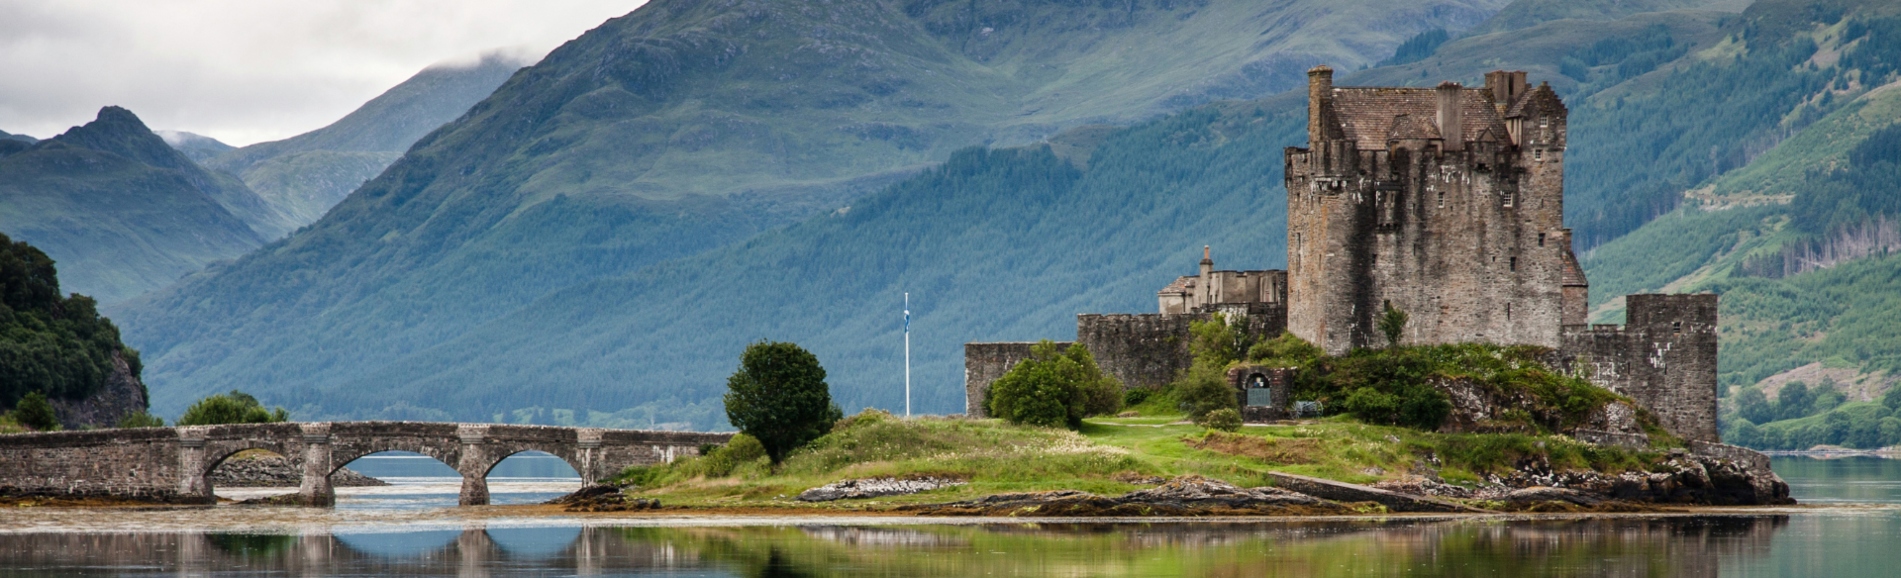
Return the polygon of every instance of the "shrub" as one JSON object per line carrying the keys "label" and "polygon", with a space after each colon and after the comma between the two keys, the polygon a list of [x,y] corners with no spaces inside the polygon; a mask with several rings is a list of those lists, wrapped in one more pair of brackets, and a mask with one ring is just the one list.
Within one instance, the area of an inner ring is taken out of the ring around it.
{"label": "shrub", "polygon": [[1135,387],[1127,389],[1124,393],[1123,403],[1124,407],[1131,407],[1139,405],[1148,400],[1153,391],[1148,388],[1144,387]]}
{"label": "shrub", "polygon": [[271,423],[288,421],[288,412],[283,408],[265,409],[257,399],[236,389],[226,394],[217,394],[201,399],[189,407],[176,423],[181,426],[256,423]]}
{"label": "shrub", "polygon": [[991,385],[987,393],[986,406],[992,416],[1014,423],[1053,427],[1079,428],[1084,417],[1113,413],[1119,410],[1124,399],[1122,384],[1112,377],[1103,374],[1086,347],[1074,343],[1060,352],[1055,343],[1046,340],[1032,346],[1030,358],[1021,362]]}
{"label": "shrub", "polygon": [[740,367],[729,379],[724,402],[729,422],[742,432],[759,440],[773,463],[780,462],[791,451],[830,431],[832,425],[843,417],[842,412],[832,401],[824,370],[814,355],[795,344],[782,342],[760,342],[750,346],[742,353]]}
{"label": "shrub", "polygon": [[1230,432],[1239,430],[1243,422],[1241,415],[1237,410],[1229,408],[1224,408],[1207,412],[1198,424],[1211,429]]}
{"label": "shrub", "polygon": [[1245,318],[1230,319],[1224,314],[1216,313],[1206,320],[1190,321],[1190,349],[1195,362],[1224,367],[1240,358],[1249,351],[1254,341],[1254,336],[1247,332]]}
{"label": "shrub", "polygon": [[1175,385],[1182,409],[1194,421],[1199,423],[1211,412],[1224,409],[1236,410],[1239,404],[1238,393],[1227,381],[1225,372],[1218,367],[1196,362]]}
{"label": "shrub", "polygon": [[60,428],[60,424],[53,409],[44,394],[34,391],[23,396],[12,411],[13,418],[21,425],[40,431],[52,431]]}
{"label": "shrub", "polygon": [[165,423],[163,419],[143,411],[131,414],[120,419],[115,427],[124,428],[157,427],[164,427]]}
{"label": "shrub", "polygon": [[1308,342],[1284,331],[1280,336],[1253,345],[1247,352],[1247,358],[1255,363],[1285,367],[1297,367],[1309,365],[1324,356],[1324,351]]}
{"label": "shrub", "polygon": [[1388,347],[1394,347],[1398,345],[1409,317],[1407,313],[1392,306],[1391,301],[1383,301],[1383,309],[1381,317],[1377,323],[1378,328],[1387,339]]}
{"label": "shrub", "polygon": [[763,443],[755,437],[741,433],[736,435],[724,445],[717,446],[696,459],[681,465],[680,473],[690,477],[695,475],[713,478],[729,476],[742,467],[760,462],[769,457]]}

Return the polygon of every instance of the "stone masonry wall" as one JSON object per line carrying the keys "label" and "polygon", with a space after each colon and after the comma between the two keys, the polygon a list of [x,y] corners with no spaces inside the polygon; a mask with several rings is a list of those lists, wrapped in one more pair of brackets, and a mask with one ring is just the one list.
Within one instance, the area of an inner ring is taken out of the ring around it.
{"label": "stone masonry wall", "polygon": [[[987,417],[987,411],[983,404],[989,386],[1019,363],[1029,358],[1031,349],[1035,342],[986,342],[986,343],[966,343],[966,373],[965,378],[966,398],[966,415],[972,417]],[[1059,342],[1058,346],[1067,348],[1070,342]]]}
{"label": "stone masonry wall", "polygon": [[1717,296],[1712,294],[1687,295],[1627,295],[1627,325],[1567,325],[1554,365],[1633,399],[1640,406],[1656,415],[1664,428],[1689,441],[1720,442],[1717,427]]}
{"label": "stone masonry wall", "polygon": [[1189,350],[1189,323],[1204,317],[1196,314],[1169,315],[1153,314],[1084,314],[1078,316],[1077,340],[1088,348],[1104,372],[1117,378],[1127,387],[1159,388],[1167,384],[1188,367],[1192,359]]}
{"label": "stone masonry wall", "polygon": [[726,442],[733,434],[623,430],[522,425],[403,422],[317,422],[116,429],[0,435],[0,495],[106,496],[168,502],[210,503],[214,498],[207,474],[228,456],[250,448],[272,450],[303,473],[299,498],[312,505],[330,505],[334,499],[327,477],[348,462],[369,453],[396,450],[420,452],[442,461],[464,475],[463,505],[487,504],[486,474],[502,459],[525,450],[544,451],[568,461],[589,484],[630,466],[659,463],[698,453],[700,445]]}

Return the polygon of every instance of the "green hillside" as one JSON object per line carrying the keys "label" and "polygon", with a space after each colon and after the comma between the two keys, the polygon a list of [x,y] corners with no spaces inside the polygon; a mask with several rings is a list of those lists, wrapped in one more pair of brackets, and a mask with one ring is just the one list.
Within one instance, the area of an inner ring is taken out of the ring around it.
{"label": "green hillside", "polygon": [[1084,3],[1038,0],[983,5],[925,0],[858,0],[817,5],[789,0],[760,0],[733,6],[658,0],[589,32],[520,72],[462,117],[423,138],[399,160],[300,233],[122,309],[129,337],[146,351],[158,407],[173,412],[183,401],[212,391],[326,389],[379,372],[398,359],[443,343],[559,289],[734,243],[764,230],[836,209],[973,144],[1033,142],[1065,126],[1146,118],[1217,98],[1258,96],[1296,86],[1315,62],[1354,66],[1384,58],[1402,40],[1428,27],[1470,27],[1503,3],[1494,0],[1374,1],[1348,6],[1317,0],[1267,5],[1237,1]]}
{"label": "green hillside", "polygon": [[[1304,114],[1273,113],[1252,104],[1200,109],[1113,133],[1094,147],[1061,146],[1076,155],[1065,161],[1045,146],[959,152],[943,165],[833,213],[695,257],[664,263],[627,276],[567,288],[439,346],[397,360],[358,380],[297,392],[294,401],[319,414],[428,406],[440,417],[512,419],[527,399],[551,409],[679,408],[715,399],[735,357],[748,343],[762,339],[795,341],[814,351],[827,366],[835,397],[844,408],[901,406],[900,297],[912,293],[915,406],[925,413],[957,412],[962,406],[962,343],[974,340],[1072,338],[1076,311],[1152,311],[1154,290],[1195,266],[1200,245],[1212,244],[1223,267],[1282,267],[1284,252],[1280,149],[1303,129]],[[662,413],[704,427],[718,423],[717,411]],[[645,420],[646,413],[634,409],[595,420]],[[373,383],[405,383],[403,389],[374,388]]]}
{"label": "green hillside", "polygon": [[219,151],[198,160],[206,166],[236,175],[268,202],[287,213],[298,226],[314,222],[349,193],[384,170],[423,136],[462,115],[471,106],[489,95],[524,64],[507,57],[489,55],[470,65],[446,65],[427,68],[328,126],[284,140]]}
{"label": "green hillside", "polygon": [[129,111],[109,106],[92,122],[0,158],[0,231],[39,247],[62,265],[66,288],[112,303],[169,283],[212,262],[241,255],[261,244],[260,234],[230,209],[234,206],[252,210],[251,215],[267,214],[260,201],[233,178],[205,171],[163,142]]}

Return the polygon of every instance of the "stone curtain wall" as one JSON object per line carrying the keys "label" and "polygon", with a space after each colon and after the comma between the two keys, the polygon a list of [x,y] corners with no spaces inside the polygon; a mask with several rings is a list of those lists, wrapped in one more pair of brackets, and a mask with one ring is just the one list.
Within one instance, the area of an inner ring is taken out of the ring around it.
{"label": "stone curtain wall", "polygon": [[[1175,379],[1192,364],[1190,324],[1195,321],[1210,319],[1213,313],[1245,318],[1248,332],[1266,338],[1276,337],[1286,330],[1286,308],[1279,303],[1238,303],[1205,306],[1199,314],[1078,314],[1078,339],[1091,353],[1103,371],[1121,381],[1125,387],[1162,388]],[[982,401],[990,385],[1017,364],[1029,357],[1033,342],[966,343],[966,414],[972,417],[988,417]],[[1058,346],[1067,347],[1070,342],[1061,342]]]}
{"label": "stone curtain wall", "polygon": [[1077,338],[1092,354],[1103,371],[1121,381],[1125,388],[1143,387],[1153,389],[1164,386],[1189,367],[1192,357],[1189,348],[1191,322],[1206,317],[1198,314],[1168,315],[1154,314],[1084,314],[1078,316]]}
{"label": "stone curtain wall", "polygon": [[1664,428],[1689,441],[1720,442],[1716,423],[1717,403],[1717,296],[1712,294],[1680,295],[1650,295],[1627,295],[1627,325],[1589,325],[1567,326],[1553,365],[1629,397],[1658,417]]}
{"label": "stone curtain wall", "polygon": [[0,495],[52,493],[77,497],[126,497],[157,501],[177,501],[180,480],[178,430],[169,427],[0,435]]}
{"label": "stone curtain wall", "polygon": [[126,429],[0,435],[0,495],[110,496],[168,502],[211,503],[215,498],[206,476],[229,456],[246,449],[264,449],[279,454],[305,474],[298,494],[307,505],[329,505],[335,502],[328,476],[354,459],[377,452],[397,450],[421,453],[442,461],[463,475],[462,505],[487,504],[486,474],[504,458],[525,451],[543,451],[566,460],[587,483],[594,483],[630,466],[669,462],[678,457],[697,455],[701,445],[724,443],[732,434],[627,430],[518,425],[405,422],[340,422],[257,424]]}
{"label": "stone curtain wall", "polygon": [[[984,343],[969,343],[965,345],[966,359],[965,363],[966,415],[972,417],[988,417],[984,402],[989,386],[1022,361],[1028,359],[1034,342],[988,342]],[[1059,342],[1058,347],[1067,348],[1071,342]]]}

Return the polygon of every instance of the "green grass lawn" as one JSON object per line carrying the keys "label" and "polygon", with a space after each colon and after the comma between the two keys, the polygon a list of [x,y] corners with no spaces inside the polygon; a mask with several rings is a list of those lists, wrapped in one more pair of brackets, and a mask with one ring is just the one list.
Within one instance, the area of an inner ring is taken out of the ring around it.
{"label": "green grass lawn", "polygon": [[1211,431],[1167,415],[1088,419],[1081,431],[1011,425],[995,419],[931,418],[904,419],[870,411],[853,417],[774,467],[764,457],[741,464],[716,464],[718,456],[690,458],[667,465],[630,469],[619,479],[636,484],[629,495],[661,499],[668,505],[719,507],[762,507],[808,505],[793,499],[801,491],[836,481],[856,478],[937,476],[964,480],[968,484],[906,496],[833,502],[818,507],[855,509],[970,499],[1000,493],[1073,489],[1113,496],[1147,486],[1130,483],[1141,478],[1197,474],[1247,487],[1271,485],[1267,472],[1276,471],[1364,484],[1401,478],[1428,467],[1450,483],[1477,482],[1487,473],[1503,473],[1523,459],[1542,457],[1559,469],[1642,470],[1657,454],[1591,446],[1566,437],[1513,434],[1441,434],[1396,427],[1367,425],[1342,417],[1269,425],[1248,425],[1233,433]]}

